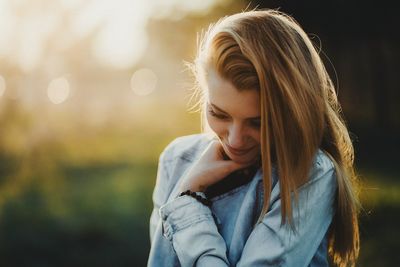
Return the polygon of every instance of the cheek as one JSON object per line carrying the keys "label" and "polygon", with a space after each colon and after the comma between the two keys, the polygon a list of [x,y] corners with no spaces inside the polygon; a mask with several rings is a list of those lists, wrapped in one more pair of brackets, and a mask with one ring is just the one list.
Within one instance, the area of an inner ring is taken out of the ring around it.
{"label": "cheek", "polygon": [[210,127],[216,134],[221,136],[226,130],[226,128],[225,123],[219,120],[208,114],[207,115],[207,121]]}
{"label": "cheek", "polygon": [[261,145],[261,135],[259,131],[256,136],[254,138],[259,145]]}
{"label": "cheek", "polygon": [[252,136],[253,136],[253,138],[258,144],[262,143],[260,142],[261,138],[261,134],[260,130],[258,130],[254,132]]}

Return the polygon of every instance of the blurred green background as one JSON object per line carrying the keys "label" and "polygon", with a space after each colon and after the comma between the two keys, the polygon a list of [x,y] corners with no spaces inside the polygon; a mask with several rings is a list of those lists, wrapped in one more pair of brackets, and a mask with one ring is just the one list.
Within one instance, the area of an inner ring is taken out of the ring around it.
{"label": "blurred green background", "polygon": [[396,266],[399,261],[400,189],[398,160],[400,119],[399,100],[399,39],[395,32],[395,10],[387,0],[376,6],[371,0],[356,4],[342,1],[325,2],[311,1],[242,1],[224,0],[180,1],[144,1],[26,0],[12,1],[0,0],[0,266],[145,266],[150,247],[148,226],[152,205],[151,196],[155,181],[158,156],[165,146],[177,136],[200,132],[200,118],[198,113],[190,112],[193,80],[183,63],[194,59],[197,32],[222,16],[238,12],[247,8],[277,8],[294,16],[322,50],[321,55],[337,86],[344,113],[353,138],[356,152],[356,166],[362,183],[361,198],[363,205],[361,216],[361,254],[358,266]]}

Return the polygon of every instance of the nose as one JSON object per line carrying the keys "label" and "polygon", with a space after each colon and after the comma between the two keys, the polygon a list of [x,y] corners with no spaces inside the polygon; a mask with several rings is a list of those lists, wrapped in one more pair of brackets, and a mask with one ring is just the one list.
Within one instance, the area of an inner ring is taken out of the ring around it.
{"label": "nose", "polygon": [[241,149],[245,148],[245,145],[247,137],[245,131],[241,125],[233,123],[230,127],[228,131],[228,141],[230,146],[235,149]]}

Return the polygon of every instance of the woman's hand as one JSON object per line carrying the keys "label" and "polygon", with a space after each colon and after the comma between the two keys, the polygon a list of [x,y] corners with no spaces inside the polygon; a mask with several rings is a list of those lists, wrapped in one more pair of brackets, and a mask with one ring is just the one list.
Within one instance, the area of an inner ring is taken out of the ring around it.
{"label": "woman's hand", "polygon": [[205,191],[207,187],[218,182],[231,173],[239,169],[241,169],[251,165],[251,162],[244,164],[235,162],[229,159],[227,160],[224,159],[224,153],[223,148],[220,142],[216,140],[213,140],[202,154],[199,159],[191,168],[182,179],[180,183],[180,192],[184,191],[189,190],[196,192],[201,191]]}

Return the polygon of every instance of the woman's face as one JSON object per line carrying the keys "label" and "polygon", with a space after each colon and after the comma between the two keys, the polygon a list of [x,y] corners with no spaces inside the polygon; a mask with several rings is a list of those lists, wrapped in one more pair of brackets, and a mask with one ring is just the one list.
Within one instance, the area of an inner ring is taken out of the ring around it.
{"label": "woman's face", "polygon": [[260,154],[260,107],[259,92],[256,90],[249,90],[239,91],[228,81],[222,78],[214,71],[210,70],[206,83],[208,92],[207,107],[206,111],[208,124],[219,138],[225,152],[231,160],[241,163],[249,163],[257,160]]}

